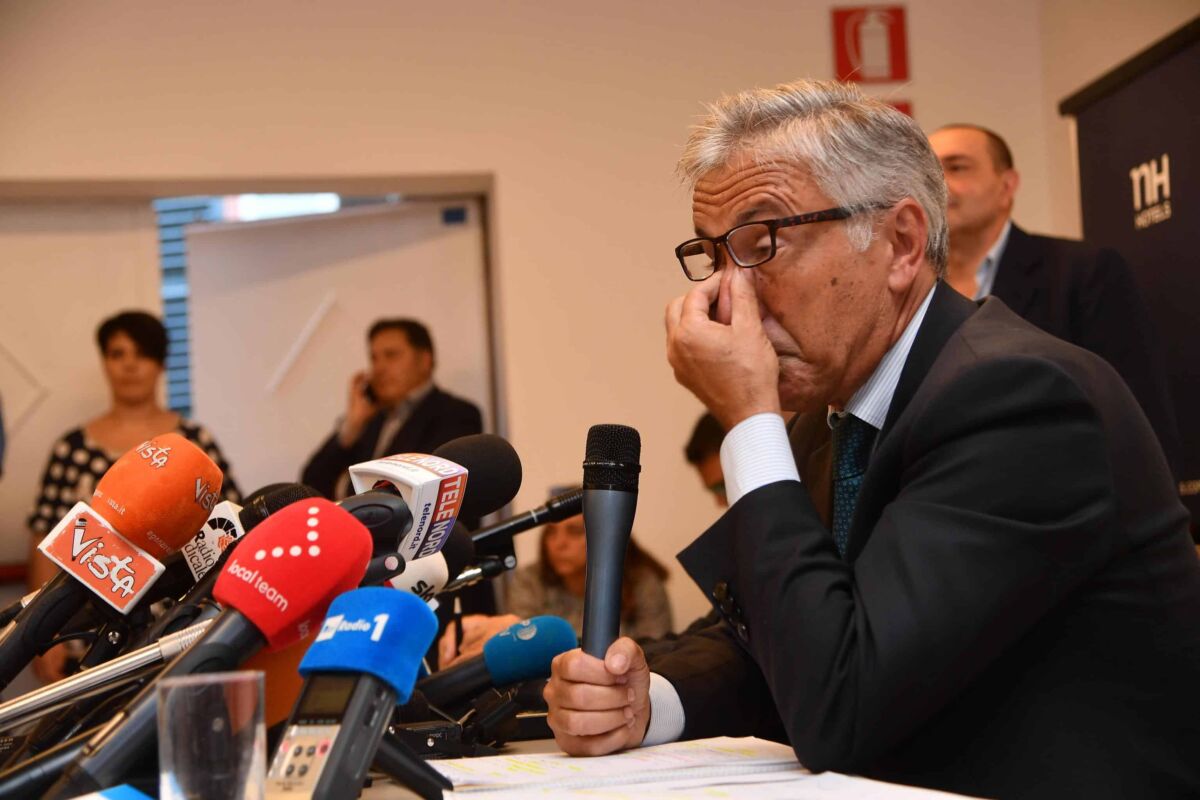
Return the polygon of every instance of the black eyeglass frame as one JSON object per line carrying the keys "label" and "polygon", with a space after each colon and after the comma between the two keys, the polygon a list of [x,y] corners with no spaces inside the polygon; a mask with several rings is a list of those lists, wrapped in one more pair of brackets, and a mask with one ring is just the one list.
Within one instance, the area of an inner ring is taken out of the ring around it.
{"label": "black eyeglass frame", "polygon": [[[716,255],[719,247],[723,247],[730,259],[738,266],[744,268],[753,268],[768,262],[776,256],[776,231],[781,228],[830,221],[844,220],[864,211],[874,211],[888,208],[891,204],[873,204],[868,206],[855,208],[836,207],[783,218],[764,220],[754,220],[735,226],[720,237],[695,237],[682,243],[675,248],[675,254],[688,280],[698,282],[706,280],[718,271]],[[728,245],[729,237],[741,229],[756,225],[764,225],[768,228],[770,241],[769,254],[762,260],[747,264],[742,262],[733,252]],[[710,242],[713,248],[712,271],[702,277],[693,277],[685,262],[684,248],[698,242]]]}

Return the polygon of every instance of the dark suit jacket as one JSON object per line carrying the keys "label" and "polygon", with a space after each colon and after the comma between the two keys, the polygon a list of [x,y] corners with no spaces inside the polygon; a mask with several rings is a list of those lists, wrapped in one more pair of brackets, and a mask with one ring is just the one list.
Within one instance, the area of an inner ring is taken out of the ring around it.
{"label": "dark suit jacket", "polygon": [[1181,444],[1166,375],[1165,353],[1129,266],[1115,250],[1094,248],[1082,242],[1029,234],[1013,224],[998,266],[992,292],[1016,313],[1043,330],[1101,356],[1115,368],[1139,402],[1152,425],[1176,477],[1179,473]]}
{"label": "dark suit jacket", "polygon": [[[393,438],[384,452],[388,455],[408,452],[431,453],[439,446],[458,437],[482,432],[481,411],[473,404],[443,391],[436,387],[412,410],[408,419]],[[322,444],[303,469],[301,480],[331,499],[338,499],[333,497],[337,482],[351,465],[372,459],[385,419],[384,411],[371,418],[358,440],[349,449],[341,445],[336,431]]]}
{"label": "dark suit jacket", "polygon": [[994,297],[979,307],[939,284],[902,373],[861,489],[845,560],[841,559],[805,485],[791,481],[766,485],[743,497],[679,558],[727,621],[651,654],[651,667],[673,683],[686,711],[685,739],[722,734],[784,737],[811,770],[831,769],[987,797],[1196,797],[1200,789],[1200,567],[1166,462],[1136,401],[1105,361],[1025,324]]}

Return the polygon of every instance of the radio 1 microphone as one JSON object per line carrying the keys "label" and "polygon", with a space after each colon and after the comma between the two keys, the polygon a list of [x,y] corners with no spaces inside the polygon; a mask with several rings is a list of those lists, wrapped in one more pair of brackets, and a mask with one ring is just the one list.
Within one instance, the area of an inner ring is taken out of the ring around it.
{"label": "radio 1 microphone", "polygon": [[589,429],[586,445],[583,482],[583,509],[586,543],[586,571],[582,634],[582,649],[590,655],[603,659],[608,648],[619,635],[623,563],[636,508],[641,438],[635,429],[621,425],[595,425]]}
{"label": "radio 1 microphone", "polygon": [[[301,639],[319,624],[334,597],[359,585],[370,556],[372,541],[365,528],[345,510],[321,498],[298,502],[273,514],[245,536],[220,572],[212,595],[225,608],[201,638],[168,665],[159,678],[231,669],[262,647],[279,650]],[[136,764],[153,755],[157,708],[157,681],[150,684],[84,744],[76,758],[45,797],[62,800],[119,783]]]}
{"label": "radio 1 microphone", "polygon": [[583,489],[574,489],[553,497],[541,506],[496,524],[473,533],[472,538],[477,552],[483,554],[489,552],[489,543],[498,540],[506,540],[517,534],[547,523],[561,521],[581,514],[583,502]]}
{"label": "radio 1 microphone", "polygon": [[223,473],[205,453],[179,434],[170,433],[155,437],[121,456],[98,482],[90,505],[79,501],[39,545],[39,550],[63,570],[43,587],[0,636],[0,689],[5,686],[51,641],[66,622],[93,596],[126,615],[165,571],[161,560],[178,550],[203,523],[217,502]]}
{"label": "radio 1 microphone", "polygon": [[451,707],[468,700],[489,688],[498,688],[536,678],[549,676],[551,662],[554,657],[578,646],[574,630],[566,620],[555,616],[539,616],[516,623],[485,642],[482,655],[476,656],[439,671],[417,682],[416,688],[433,707]]}
{"label": "radio 1 microphone", "polygon": [[[442,551],[406,564],[398,554],[379,556],[377,550],[360,585],[366,586],[384,581],[396,589],[414,594],[429,602],[431,610],[438,608],[434,596],[444,588],[449,572],[448,561],[455,565],[465,564],[471,557],[470,537],[461,525],[457,523]],[[303,686],[297,669],[309,643],[303,641],[282,651],[257,654],[246,663],[245,668],[263,670],[266,688],[265,719],[269,725],[286,720]],[[390,575],[386,562],[390,558],[398,560],[398,574]]]}
{"label": "radio 1 microphone", "polygon": [[[414,595],[377,586],[350,591],[335,599],[321,629],[299,665],[305,683],[267,774],[266,796],[270,800],[326,800],[357,796],[397,703],[408,701],[422,657],[437,634],[437,620],[430,608]],[[419,769],[431,769],[418,760]]]}

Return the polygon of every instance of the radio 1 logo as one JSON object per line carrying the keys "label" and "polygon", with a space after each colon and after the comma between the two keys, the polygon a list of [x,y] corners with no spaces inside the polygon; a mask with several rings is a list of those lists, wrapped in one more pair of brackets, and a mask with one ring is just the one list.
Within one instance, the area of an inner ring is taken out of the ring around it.
{"label": "radio 1 logo", "polygon": [[1170,219],[1172,215],[1169,154],[1165,153],[1158,159],[1152,159],[1133,168],[1128,172],[1131,182],[1135,229],[1142,230],[1156,224]]}

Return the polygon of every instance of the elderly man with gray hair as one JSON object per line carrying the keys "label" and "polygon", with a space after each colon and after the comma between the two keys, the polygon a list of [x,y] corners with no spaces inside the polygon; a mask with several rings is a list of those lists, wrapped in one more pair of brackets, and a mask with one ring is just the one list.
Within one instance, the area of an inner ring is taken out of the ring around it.
{"label": "elderly man with gray hair", "polygon": [[1162,450],[1136,401],[1107,362],[1024,323],[997,299],[972,303],[942,283],[948,253],[944,182],[938,161],[914,121],[848,85],[806,81],[725,98],[692,133],[679,168],[692,188],[696,235],[675,250],[693,290],[669,304],[666,316],[668,358],[676,376],[729,430],[720,452],[731,509],[679,557],[723,618],[721,624],[646,648],[620,638],[600,661],[577,650],[557,657],[545,693],[557,742],[569,754],[597,754],[682,738],[751,734],[787,740],[805,766],[990,797],[1196,797],[1200,789],[1200,569]]}

